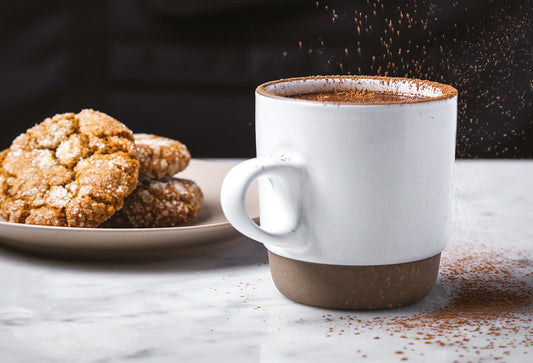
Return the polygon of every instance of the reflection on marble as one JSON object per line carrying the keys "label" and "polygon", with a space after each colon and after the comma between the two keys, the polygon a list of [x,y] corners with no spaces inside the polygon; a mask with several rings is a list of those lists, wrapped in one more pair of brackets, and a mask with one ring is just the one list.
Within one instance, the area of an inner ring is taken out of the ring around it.
{"label": "reflection on marble", "polygon": [[[478,354],[475,347],[482,346],[486,338],[483,334],[465,344],[467,349],[458,350],[456,346],[429,344],[415,340],[417,332],[406,332],[407,338],[391,335],[377,325],[370,329],[356,329],[348,319],[355,317],[363,322],[378,318],[412,315],[445,306],[449,300],[449,291],[439,282],[428,297],[416,305],[386,312],[356,312],[330,311],[296,304],[281,296],[271,281],[265,250],[260,244],[244,239],[242,243],[233,249],[207,256],[172,261],[130,264],[88,264],[47,260],[0,249],[0,362],[112,362],[135,361],[144,362],[203,361],[264,362],[355,361],[376,362],[415,361],[428,362],[476,361],[502,355],[503,361],[529,362],[533,356],[533,345],[516,344],[515,348],[488,348]],[[455,183],[451,247],[466,243],[508,248],[530,272],[528,283],[533,289],[533,226],[532,161],[465,161],[457,163]],[[532,334],[533,305],[523,313],[525,328],[517,332],[518,338]],[[452,337],[444,337],[445,343],[452,342]]]}

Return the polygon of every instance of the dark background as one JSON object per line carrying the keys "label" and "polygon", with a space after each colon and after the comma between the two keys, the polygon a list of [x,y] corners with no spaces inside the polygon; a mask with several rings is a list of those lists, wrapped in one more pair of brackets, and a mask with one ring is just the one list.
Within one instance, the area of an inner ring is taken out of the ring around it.
{"label": "dark background", "polygon": [[375,74],[424,78],[451,84],[460,91],[457,156],[467,158],[533,158],[533,52],[532,1],[368,1],[196,0],[111,0],[107,1],[9,0],[0,3],[0,148],[8,147],[12,139],[33,125],[56,113],[92,108],[108,113],[128,125],[133,131],[159,134],[179,139],[188,146],[194,157],[249,157],[254,155],[254,87],[262,82],[285,77],[324,74]]}

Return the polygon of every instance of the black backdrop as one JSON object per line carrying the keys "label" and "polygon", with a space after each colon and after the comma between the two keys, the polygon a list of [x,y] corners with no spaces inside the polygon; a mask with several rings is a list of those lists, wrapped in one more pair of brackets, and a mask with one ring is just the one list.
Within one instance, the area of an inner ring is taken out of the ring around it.
{"label": "black backdrop", "polygon": [[445,1],[394,1],[216,0],[117,0],[71,1],[7,0],[0,3],[0,148],[8,147],[12,138],[49,115],[90,107],[106,112],[128,125],[133,131],[154,133],[179,139],[189,147],[194,157],[249,157],[254,155],[254,88],[258,83],[284,77],[321,74],[382,74],[426,78],[451,84],[459,89],[460,101],[457,157],[533,158],[532,1],[489,1],[485,0]]}

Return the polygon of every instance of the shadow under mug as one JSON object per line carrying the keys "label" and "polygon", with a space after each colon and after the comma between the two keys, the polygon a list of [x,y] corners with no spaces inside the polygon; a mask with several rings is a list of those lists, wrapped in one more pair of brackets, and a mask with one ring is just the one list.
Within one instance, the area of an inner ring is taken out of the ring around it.
{"label": "shadow under mug", "polygon": [[[282,294],[295,301],[315,306],[339,309],[374,309],[393,308],[417,302],[429,293],[437,279],[441,252],[448,240],[452,167],[454,162],[457,106],[457,92],[453,87],[433,82],[402,78],[362,76],[321,76],[272,81],[259,86],[256,90],[256,135],[257,157],[238,164],[226,175],[221,192],[221,204],[227,219],[241,233],[264,244],[268,250],[271,273],[275,284]],[[373,103],[323,102],[306,100],[291,96],[316,92],[329,92],[355,89],[416,96],[411,100],[377,104]],[[245,210],[246,190],[258,178],[261,226],[255,225]]]}

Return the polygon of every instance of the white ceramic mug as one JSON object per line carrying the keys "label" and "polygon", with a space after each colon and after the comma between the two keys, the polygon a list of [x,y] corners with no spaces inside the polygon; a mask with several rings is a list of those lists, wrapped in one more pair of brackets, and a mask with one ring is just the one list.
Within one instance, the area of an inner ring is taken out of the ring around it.
{"label": "white ceramic mug", "polygon": [[[454,163],[457,107],[457,92],[453,87],[432,82],[400,78],[330,76],[299,78],[267,82],[256,89],[256,135],[257,157],[243,162],[233,168],[225,178],[221,192],[222,208],[229,222],[244,235],[263,243],[270,252],[283,258],[311,263],[344,266],[370,266],[409,263],[439,255],[447,243],[452,169]],[[354,88],[408,94],[425,97],[419,101],[385,104],[360,104],[319,102],[287,97],[291,95],[328,90]],[[246,190],[255,178],[259,182],[260,227],[251,220],[245,209]]]}

